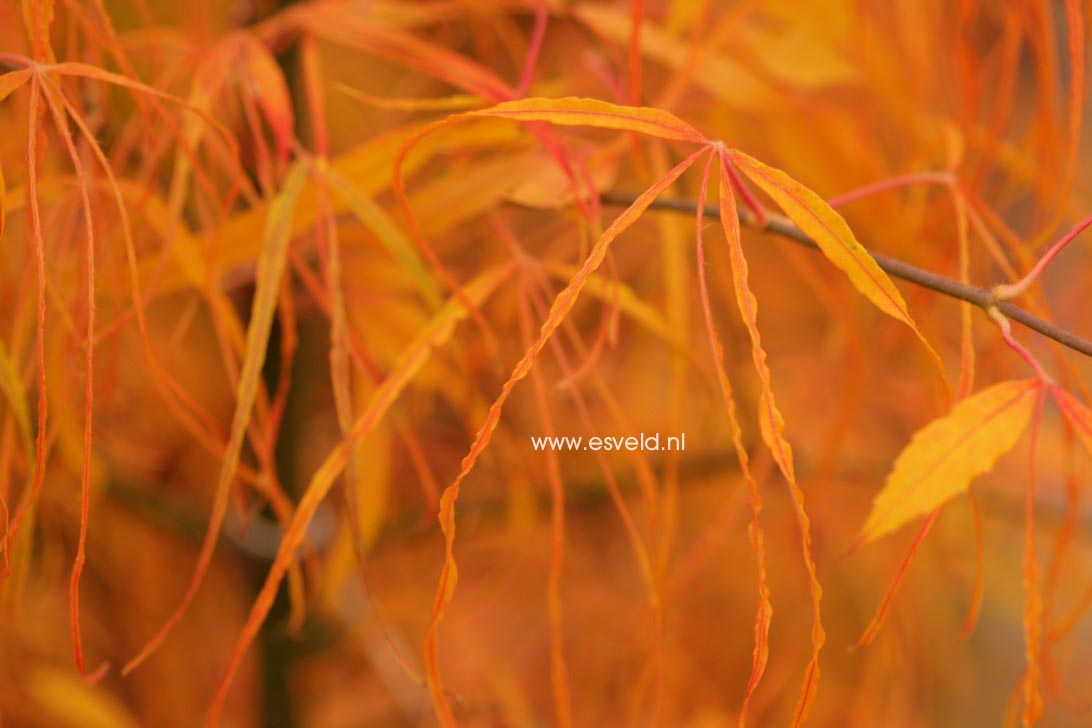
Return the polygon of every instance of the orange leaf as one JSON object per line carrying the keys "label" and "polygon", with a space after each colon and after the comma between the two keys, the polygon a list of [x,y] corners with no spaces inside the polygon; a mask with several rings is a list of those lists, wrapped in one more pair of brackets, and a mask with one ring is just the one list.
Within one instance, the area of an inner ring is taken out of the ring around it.
{"label": "orange leaf", "polygon": [[32,52],[35,60],[41,62],[53,62],[54,56],[50,39],[50,27],[54,19],[54,0],[23,0],[22,9],[24,21],[30,41]]}
{"label": "orange leaf", "polygon": [[750,180],[765,192],[803,232],[813,239],[826,257],[849,277],[851,283],[880,310],[909,326],[922,344],[936,367],[946,395],[946,401],[950,401],[950,392],[943,373],[943,364],[938,355],[917,328],[898,289],[865,248],[858,242],[845,220],[818,195],[782,171],[768,166],[737,150],[729,150],[728,155]]}
{"label": "orange leaf", "polygon": [[702,143],[707,141],[703,135],[690,125],[668,112],[653,108],[622,106],[594,99],[574,97],[556,98],[532,98],[502,103],[487,109],[466,112],[471,115],[500,117],[523,121],[542,121],[565,126],[587,126],[637,132],[659,138]]}
{"label": "orange leaf", "polygon": [[[452,598],[459,575],[454,557],[455,521],[455,506],[462,482],[474,468],[478,459],[488,446],[499,421],[502,409],[516,384],[527,376],[544,346],[572,309],[590,277],[602,263],[615,239],[631,226],[662,192],[677,180],[705,150],[699,150],[661,177],[618,216],[596,242],[581,268],[557,296],[542,324],[537,338],[517,363],[491,406],[468,452],[463,458],[458,475],[442,494],[438,516],[445,539],[445,561],[440,576],[433,609],[432,618],[425,645],[425,662],[429,688],[438,717],[445,726],[454,723],[449,700],[440,677],[438,647],[439,625]],[[643,561],[641,567],[647,579],[650,565]]]}
{"label": "orange leaf", "polygon": [[235,139],[232,133],[203,110],[171,94],[130,78],[83,63],[71,61],[66,61],[43,67],[43,71],[54,72],[64,75],[95,80],[124,88],[134,93],[140,93],[154,100],[170,102],[195,115],[217,132],[229,147],[235,149]]}
{"label": "orange leaf", "polygon": [[1092,411],[1069,393],[1057,386],[1052,386],[1051,392],[1062,414],[1073,429],[1085,449],[1092,455]]}
{"label": "orange leaf", "polygon": [[245,91],[254,95],[273,133],[278,156],[282,164],[287,161],[294,129],[294,117],[291,97],[281,69],[268,49],[250,33],[236,33],[234,52],[236,56],[233,71],[244,84]]}
{"label": "orange leaf", "polygon": [[[408,385],[417,375],[433,351],[449,339],[457,324],[467,318],[469,309],[459,300],[452,297],[403,352],[384,381],[374,392],[368,405],[355,422],[351,430],[329,455],[311,478],[282,537],[277,554],[235,646],[230,663],[212,701],[205,725],[216,725],[229,688],[247,650],[265,619],[283,579],[306,535],[308,526],[316,511],[349,461],[351,448],[373,430]],[[511,264],[488,269],[464,287],[464,293],[472,304],[479,305],[494,292],[513,270]]]}
{"label": "orange leaf", "polygon": [[817,689],[819,676],[818,657],[825,638],[820,612],[822,589],[818,579],[812,549],[809,518],[804,507],[804,496],[796,481],[792,448],[784,436],[785,421],[776,403],[772,387],[771,375],[757,324],[757,301],[749,286],[747,262],[742,250],[738,213],[725,158],[720,155],[720,219],[728,242],[737,306],[752,343],[752,359],[761,383],[758,418],[761,435],[788,484],[801,535],[802,553],[809,580],[813,617],[811,637],[813,649],[802,692],[792,725],[802,725]]}
{"label": "orange leaf", "polygon": [[898,457],[883,489],[876,497],[872,510],[856,542],[858,546],[891,532],[912,519],[930,512],[954,496],[967,490],[972,479],[988,471],[1000,457],[1014,446],[1029,422],[1042,384],[1037,378],[999,383],[957,403],[948,414],[931,422],[916,433],[910,443]]}
{"label": "orange leaf", "polygon": [[24,68],[3,74],[0,78],[0,101],[4,100],[8,96],[28,81],[35,72],[32,69]]}
{"label": "orange leaf", "polygon": [[[751,673],[739,713],[739,726],[744,727],[752,697],[766,669],[769,653],[769,631],[773,613],[768,584],[764,534],[760,518],[763,507],[763,501],[752,472],[737,413],[731,382],[727,374],[723,345],[715,327],[706,272],[703,235],[705,202],[709,175],[714,158],[711,153],[706,165],[698,198],[695,239],[698,269],[699,293],[707,334],[714,360],[719,387],[726,410],[733,444],[748,491],[748,503],[751,517],[748,532],[758,578],[758,606],[753,627],[754,641]],[[722,203],[728,206],[729,218],[735,220],[734,199],[729,191]]]}
{"label": "orange leaf", "polygon": [[792,449],[784,436],[784,419],[776,404],[772,388],[771,373],[767,363],[767,356],[761,342],[757,319],[757,301],[749,286],[748,277],[748,265],[742,250],[739,222],[734,194],[731,189],[725,161],[721,157],[720,196],[720,218],[727,240],[737,305],[752,344],[752,360],[760,381],[759,421],[762,438],[773,455],[777,464],[787,479],[795,480]]}

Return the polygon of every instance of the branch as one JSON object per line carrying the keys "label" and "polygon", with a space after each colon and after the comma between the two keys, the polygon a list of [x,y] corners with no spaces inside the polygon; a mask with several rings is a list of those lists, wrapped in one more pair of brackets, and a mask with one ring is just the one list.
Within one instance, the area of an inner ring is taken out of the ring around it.
{"label": "branch", "polygon": [[[937,292],[952,298],[971,303],[985,310],[992,306],[996,308],[1006,317],[1057,342],[1070,349],[1092,357],[1092,343],[1033,314],[1009,302],[998,301],[989,290],[969,285],[912,265],[896,258],[868,251],[881,269],[894,277]],[[763,229],[809,248],[817,250],[819,245],[789,221],[772,215]],[[696,213],[697,207],[693,201],[674,199],[657,199],[650,204],[651,209]],[[601,197],[604,204],[621,206],[633,204],[635,197],[619,194],[606,194]],[[717,205],[706,205],[704,215],[715,219],[720,216]],[[753,225],[753,220],[748,212],[740,209],[740,219],[743,224]]]}

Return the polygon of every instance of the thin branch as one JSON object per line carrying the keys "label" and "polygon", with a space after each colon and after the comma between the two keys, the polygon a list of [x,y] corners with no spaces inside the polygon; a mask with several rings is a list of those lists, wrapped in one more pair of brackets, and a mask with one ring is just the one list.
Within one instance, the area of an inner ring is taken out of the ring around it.
{"label": "thin branch", "polygon": [[[869,251],[880,268],[892,276],[953,298],[974,304],[985,311],[993,306],[1006,317],[1057,342],[1070,349],[1092,357],[1092,342],[1053,324],[1009,302],[998,301],[990,290],[969,285],[912,265],[896,258]],[[818,244],[784,217],[771,216],[764,228],[765,230],[812,249],[818,249]],[[649,208],[691,213],[696,213],[696,204],[690,200],[668,199],[656,199]],[[633,197],[620,194],[604,194],[601,202],[610,205],[629,205],[634,201]],[[707,205],[704,214],[709,217],[719,217],[719,210],[716,205]],[[753,219],[749,213],[741,208],[740,219],[744,224],[753,225]]]}

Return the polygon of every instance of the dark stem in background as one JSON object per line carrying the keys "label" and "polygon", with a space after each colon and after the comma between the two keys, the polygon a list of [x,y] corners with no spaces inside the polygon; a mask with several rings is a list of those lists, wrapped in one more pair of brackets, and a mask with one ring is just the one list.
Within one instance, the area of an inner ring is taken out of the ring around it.
{"label": "dark stem in background", "polygon": [[[1009,302],[997,301],[989,290],[962,283],[891,257],[868,251],[880,268],[892,276],[953,298],[971,303],[985,310],[991,306],[996,307],[1004,316],[1025,326],[1073,350],[1092,357],[1092,343],[1033,314]],[[813,249],[818,249],[818,244],[789,221],[773,216],[763,230]],[[649,208],[696,214],[697,204],[688,200],[668,199],[656,199]],[[633,203],[636,197],[620,194],[604,194],[601,199],[605,205],[627,206]],[[704,216],[719,218],[719,207],[710,204],[705,207]],[[753,220],[746,211],[740,210],[740,219],[743,224],[753,225]]]}

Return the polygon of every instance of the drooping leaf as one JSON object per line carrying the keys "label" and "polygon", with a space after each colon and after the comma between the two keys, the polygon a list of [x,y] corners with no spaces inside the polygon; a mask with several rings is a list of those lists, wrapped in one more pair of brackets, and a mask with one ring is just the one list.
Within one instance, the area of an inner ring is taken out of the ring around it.
{"label": "drooping leaf", "polygon": [[792,221],[818,244],[825,256],[848,276],[855,287],[883,312],[913,327],[913,323],[901,294],[887,275],[857,240],[843,218],[818,195],[782,171],[769,166],[738,151],[732,149],[729,153],[731,159],[750,180],[770,196]]}
{"label": "drooping leaf", "polygon": [[856,239],[845,220],[818,195],[782,171],[767,165],[737,150],[729,150],[728,154],[732,161],[749,179],[766,193],[798,227],[816,242],[825,256],[848,276],[851,283],[880,310],[907,325],[919,340],[936,367],[948,400],[950,395],[939,356],[917,328],[900,293],[893,283],[868,252]]}
{"label": "drooping leaf", "polygon": [[208,529],[189,585],[178,607],[160,630],[125,667],[123,672],[129,672],[151,655],[165,640],[193,599],[211,562],[220,529],[226,515],[231,491],[248,426],[261,381],[261,375],[292,234],[292,220],[297,200],[307,177],[307,167],[298,162],[288,174],[283,187],[270,208],[265,231],[263,249],[259,260],[250,320],[247,327],[245,352],[236,390],[236,403],[227,447],[220,468]]}
{"label": "drooping leaf", "polygon": [[[318,507],[326,497],[342,470],[350,463],[350,447],[372,432],[411,381],[415,378],[434,350],[449,339],[458,323],[468,318],[468,310],[459,300],[452,298],[444,305],[401,354],[388,376],[373,393],[367,406],[354,423],[351,432],[334,448],[311,478],[298,504],[291,522],[283,534],[276,556],[233,651],[231,661],[213,699],[206,724],[215,725],[230,686],[246,652],[268,614],[281,583],[307,533],[307,529]],[[481,305],[512,272],[511,264],[489,269],[463,288],[464,293],[476,305]]]}
{"label": "drooping leaf", "polygon": [[[550,673],[557,724],[559,728],[572,728],[571,686],[564,650],[562,581],[565,547],[565,493],[560,461],[557,453],[549,449],[546,453],[546,476],[549,486],[551,502],[551,542],[549,572],[547,590],[547,607],[550,625]],[[554,424],[541,372],[534,368],[530,375],[534,391],[536,408],[542,428],[542,432],[548,437],[556,436],[557,431]],[[522,345],[530,346],[533,340],[533,323],[528,304],[525,299],[521,302],[519,320]]]}
{"label": "drooping leaf", "polygon": [[1036,378],[998,383],[957,403],[948,414],[931,422],[916,433],[910,443],[898,457],[884,487],[875,499],[872,510],[855,544],[861,545],[893,531],[910,520],[928,513],[959,493],[965,492],[973,479],[991,469],[996,460],[1014,446],[1030,420],[1041,384]]}
{"label": "drooping leaf", "polygon": [[757,300],[751,290],[748,278],[748,264],[743,254],[738,214],[726,161],[723,155],[718,155],[720,166],[720,218],[727,240],[737,305],[752,344],[752,360],[760,381],[761,390],[758,409],[759,428],[762,437],[787,482],[801,534],[802,555],[808,575],[813,617],[811,634],[812,644],[812,656],[805,675],[805,681],[793,721],[793,726],[802,724],[817,690],[820,673],[818,662],[820,652],[826,638],[821,619],[822,590],[818,577],[812,549],[810,520],[804,505],[804,495],[796,480],[793,451],[784,434],[785,421],[776,403],[766,353],[762,345],[757,320]]}
{"label": "drooping leaf", "polygon": [[230,69],[244,86],[242,91],[253,95],[273,132],[278,157],[282,164],[287,160],[294,131],[294,116],[292,100],[283,73],[269,50],[253,34],[240,32],[233,35],[234,56]]}
{"label": "drooping leaf", "polygon": [[[731,381],[728,377],[723,345],[715,325],[706,271],[703,229],[703,218],[710,171],[716,157],[710,153],[699,190],[695,232],[699,293],[707,335],[714,361],[719,389],[728,419],[733,444],[741,472],[747,485],[750,520],[748,532],[757,573],[758,605],[753,626],[754,639],[751,672],[740,710],[739,725],[745,726],[751,700],[766,670],[769,654],[769,631],[773,613],[768,582],[764,531],[761,524],[763,501],[752,471],[737,412]],[[722,202],[729,210],[735,205],[733,198]]]}
{"label": "drooping leaf", "polygon": [[766,352],[762,344],[757,322],[757,301],[750,288],[748,277],[748,265],[743,253],[735,197],[731,189],[725,161],[721,157],[720,194],[720,218],[727,240],[737,307],[751,342],[752,361],[759,379],[761,388],[758,417],[761,435],[786,478],[795,481],[795,475],[792,450],[784,435],[785,421],[775,401]]}
{"label": "drooping leaf", "polygon": [[90,196],[90,181],[75,145],[63,110],[56,98],[60,93],[47,78],[45,98],[57,128],[61,130],[61,140],[76,173],[83,212],[85,233],[86,307],[87,311],[84,335],[84,403],[83,449],[81,471],[80,525],[76,551],[71,572],[69,589],[70,609],[70,626],[76,667],[81,675],[85,674],[84,656],[80,620],[80,580],[86,556],[86,544],[89,521],[92,459],[92,440],[94,397],[94,351],[96,298],[95,293],[95,248],[93,214]]}
{"label": "drooping leaf", "polygon": [[439,519],[445,538],[445,559],[438,585],[425,650],[426,674],[435,709],[442,721],[454,722],[448,697],[440,676],[438,646],[439,626],[453,595],[458,578],[458,569],[454,558],[455,508],[462,482],[469,474],[488,445],[498,425],[502,409],[516,384],[526,377],[546,343],[572,310],[589,277],[602,263],[615,239],[634,223],[663,190],[669,186],[688,169],[704,150],[698,150],[658,180],[613,221],[598,239],[580,269],[555,299],[541,327],[537,338],[517,363],[491,406],[468,452],[462,460],[459,473],[441,496]]}
{"label": "drooping leaf", "polygon": [[[590,276],[585,290],[589,294],[617,306],[618,310],[630,317],[648,331],[684,353],[684,348],[679,336],[679,332],[673,331],[657,308],[641,298],[634,289],[622,281],[608,278],[599,274]],[[558,280],[569,281],[577,271],[576,267],[563,263],[555,263],[544,261],[541,265],[545,271]]]}

